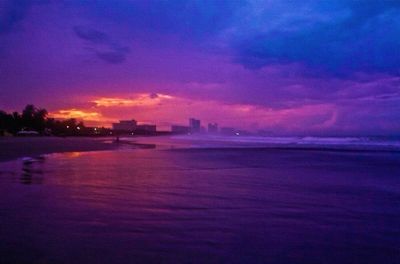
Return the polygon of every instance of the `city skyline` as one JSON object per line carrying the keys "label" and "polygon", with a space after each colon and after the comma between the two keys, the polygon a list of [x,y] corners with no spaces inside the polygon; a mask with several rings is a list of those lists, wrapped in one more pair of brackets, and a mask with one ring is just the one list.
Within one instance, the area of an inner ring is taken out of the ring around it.
{"label": "city skyline", "polygon": [[[164,132],[170,132],[180,134],[187,134],[206,133],[213,134],[218,133],[222,131],[228,127],[220,127],[218,123],[210,123],[202,124],[201,120],[192,117],[187,119],[189,121],[186,125],[181,122],[180,124],[171,124],[171,126],[166,128],[165,127],[161,128],[156,124],[152,123],[151,124],[143,122],[137,121],[136,119],[132,118],[128,120],[119,120],[118,122],[112,123],[112,130],[117,131],[123,132],[132,133],[139,129],[140,130],[148,130],[149,127],[151,131]],[[237,128],[230,128],[236,132]]]}
{"label": "city skyline", "polygon": [[113,122],[133,116],[146,123],[153,123],[160,127],[169,127],[174,124],[181,124],[187,117],[195,116],[207,123],[217,123],[250,131],[265,130],[276,134],[315,135],[398,135],[400,128],[400,56],[398,52],[400,27],[400,5],[395,1],[309,1],[305,2],[281,1],[256,2],[252,1],[105,1],[100,4],[89,1],[48,2],[44,1],[7,1],[0,2],[0,109],[9,112],[20,109],[28,103],[47,108],[51,117],[83,119],[88,125],[110,127]]}

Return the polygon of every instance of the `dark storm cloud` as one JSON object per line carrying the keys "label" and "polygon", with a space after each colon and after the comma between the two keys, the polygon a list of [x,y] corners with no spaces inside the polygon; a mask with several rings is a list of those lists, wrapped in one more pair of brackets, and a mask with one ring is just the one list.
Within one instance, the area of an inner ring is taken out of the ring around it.
{"label": "dark storm cloud", "polygon": [[89,28],[82,26],[74,26],[73,29],[76,35],[80,38],[84,40],[93,45],[93,48],[98,58],[108,63],[113,64],[119,64],[125,61],[130,49],[114,42],[106,33],[95,29]]}
{"label": "dark storm cloud", "polygon": [[12,30],[16,24],[24,19],[29,9],[33,2],[29,0],[2,0],[0,3],[0,33],[6,33]]}
{"label": "dark storm cloud", "polygon": [[130,25],[131,30],[135,32],[141,32],[161,34],[176,34],[185,39],[194,39],[198,40],[207,37],[213,36],[228,26],[233,22],[235,11],[239,7],[245,5],[245,1],[240,0],[234,1],[221,0],[217,1],[203,0],[197,0],[187,1],[183,0],[169,1],[155,1],[151,0],[141,1],[132,1],[121,0],[117,1],[102,1],[98,2],[86,1],[78,4],[83,7],[96,19],[106,19],[116,22],[122,22]]}
{"label": "dark storm cloud", "polygon": [[374,0],[354,1],[354,0],[348,2],[349,9],[352,11],[353,16],[348,20],[352,24],[361,24],[367,20],[371,18],[391,10],[395,10],[400,8],[400,1],[395,0],[391,0],[379,1]]}
{"label": "dark storm cloud", "polygon": [[[249,69],[257,69],[273,64],[299,63],[307,67],[303,74],[316,77],[327,75],[338,77],[347,77],[357,72],[381,72],[399,75],[400,61],[400,53],[395,51],[400,48],[400,10],[400,1],[289,1],[271,1],[263,2],[241,1],[121,1],[115,2],[103,1],[99,3],[83,2],[84,6],[93,19],[106,19],[115,23],[122,23],[128,26],[132,34],[152,45],[161,45],[160,36],[173,35],[184,41],[210,50],[229,49],[236,55],[233,61],[243,65]],[[103,35],[96,31],[81,32],[81,37],[95,41],[104,41]]]}
{"label": "dark storm cloud", "polygon": [[[345,77],[357,72],[382,72],[400,75],[400,52],[396,51],[400,49],[400,1],[356,1],[340,2],[341,6],[329,6],[327,1],[322,2],[330,12],[326,13],[327,17],[333,16],[332,20],[321,22],[310,18],[308,23],[289,31],[286,27],[277,28],[268,32],[255,32],[242,40],[236,40],[236,46],[238,53],[238,62],[249,68],[259,68],[269,64],[298,62],[310,68],[310,70]],[[314,10],[322,9],[316,2],[311,2],[309,9]],[[341,16],[334,13],[335,7],[342,11]],[[288,17],[288,25],[292,18]]]}
{"label": "dark storm cloud", "polygon": [[129,49],[125,47],[123,48],[113,48],[113,50],[109,51],[100,51],[96,52],[96,55],[101,59],[109,63],[114,64],[118,64],[124,62],[129,51]]}
{"label": "dark storm cloud", "polygon": [[94,29],[86,28],[82,26],[74,26],[73,29],[77,36],[87,41],[91,42],[95,44],[106,44],[109,42],[109,38],[105,33]]}

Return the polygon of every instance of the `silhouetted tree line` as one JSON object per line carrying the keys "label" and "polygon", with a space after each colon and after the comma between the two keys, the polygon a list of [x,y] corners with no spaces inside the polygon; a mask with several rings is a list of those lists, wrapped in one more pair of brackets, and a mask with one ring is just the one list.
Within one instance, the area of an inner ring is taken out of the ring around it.
{"label": "silhouetted tree line", "polygon": [[42,135],[70,136],[89,135],[109,135],[109,129],[101,128],[97,129],[85,127],[84,122],[79,122],[75,119],[58,120],[48,117],[48,111],[45,109],[37,108],[33,105],[27,105],[23,110],[21,114],[17,112],[10,113],[0,110],[0,135],[7,133],[18,135],[18,132],[23,131],[35,131]]}

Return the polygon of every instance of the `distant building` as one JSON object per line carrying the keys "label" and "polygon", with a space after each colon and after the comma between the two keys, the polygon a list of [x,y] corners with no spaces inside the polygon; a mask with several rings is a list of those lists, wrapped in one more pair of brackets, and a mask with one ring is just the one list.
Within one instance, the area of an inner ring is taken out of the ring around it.
{"label": "distant building", "polygon": [[136,120],[122,120],[118,122],[120,123],[113,123],[112,126],[114,131],[125,132],[129,132],[131,133],[135,131],[137,127],[137,123]]}
{"label": "distant building", "polygon": [[235,135],[235,129],[231,127],[222,127],[220,131],[222,133],[220,134],[227,135]]}
{"label": "distant building", "polygon": [[171,128],[171,132],[177,134],[186,134],[190,133],[190,128],[187,126],[176,125],[172,125]]}
{"label": "distant building", "polygon": [[201,121],[197,119],[191,118],[189,120],[189,124],[190,132],[193,133],[199,133],[201,130]]}
{"label": "distant building", "polygon": [[214,134],[218,133],[218,124],[216,123],[209,123],[208,126],[208,133],[210,133]]}
{"label": "distant building", "polygon": [[140,124],[142,125],[137,125],[136,130],[136,132],[153,133],[157,132],[156,131],[156,125],[144,124]]}

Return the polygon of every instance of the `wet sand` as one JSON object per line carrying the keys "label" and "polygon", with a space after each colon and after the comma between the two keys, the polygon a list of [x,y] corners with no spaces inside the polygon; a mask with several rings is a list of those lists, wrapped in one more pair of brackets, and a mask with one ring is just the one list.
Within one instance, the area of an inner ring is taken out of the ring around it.
{"label": "wet sand", "polygon": [[6,161],[28,156],[29,157],[33,157],[45,154],[65,152],[86,151],[95,151],[116,149],[117,145],[115,144],[111,144],[112,138],[68,138],[46,137],[30,137],[22,138],[13,137],[9,138],[0,138],[0,161]]}
{"label": "wet sand", "polygon": [[[116,263],[277,263],[372,264],[400,264],[400,180],[400,153],[379,152],[335,152],[311,150],[285,150],[244,148],[196,149],[133,149],[127,144],[122,144],[122,151],[101,151],[68,153],[52,155],[33,163],[24,163],[19,160],[0,163],[0,263]],[[140,140],[133,137],[135,145]]]}

